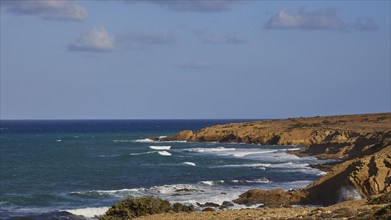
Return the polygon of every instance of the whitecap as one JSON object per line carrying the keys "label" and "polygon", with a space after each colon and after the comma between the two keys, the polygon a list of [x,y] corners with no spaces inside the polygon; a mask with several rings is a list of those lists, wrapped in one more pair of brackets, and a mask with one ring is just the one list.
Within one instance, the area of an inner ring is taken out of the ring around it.
{"label": "whitecap", "polygon": [[253,163],[251,164],[232,164],[226,165],[214,166],[211,168],[219,168],[230,167],[234,168],[241,167],[269,167],[272,165],[268,163]]}
{"label": "whitecap", "polygon": [[288,149],[285,150],[289,151],[295,151],[303,149],[301,148],[292,148]]}
{"label": "whitecap", "polygon": [[171,146],[149,146],[149,148],[156,150],[170,150],[171,148]]}
{"label": "whitecap", "polygon": [[213,183],[215,182],[211,181],[200,181],[200,183],[211,186],[213,186]]}
{"label": "whitecap", "polygon": [[157,151],[150,151],[146,152],[134,153],[130,153],[131,157],[132,156],[144,155],[154,153]]}
{"label": "whitecap", "polygon": [[166,185],[158,186],[154,186],[149,189],[150,193],[154,193],[155,194],[157,193],[166,195],[170,195],[183,191],[189,192],[193,191],[196,192],[203,191],[194,186],[189,184],[174,184],[172,185]]}
{"label": "whitecap", "polygon": [[214,181],[200,181],[199,183],[210,186],[221,185],[225,183],[225,181],[223,180],[218,180]]}
{"label": "whitecap", "polygon": [[289,170],[290,169],[294,169],[309,167],[309,164],[307,163],[299,163],[287,162],[285,163],[281,163],[271,164],[270,167],[275,168],[281,168]]}
{"label": "whitecap", "polygon": [[191,166],[195,166],[197,165],[193,162],[184,162],[181,164]]}
{"label": "whitecap", "polygon": [[172,154],[166,151],[156,151],[162,156],[171,156]]}
{"label": "whitecap", "polygon": [[141,139],[133,140],[133,142],[145,143],[145,142],[149,143],[147,142],[156,142],[154,140],[147,138],[143,139]]}
{"label": "whitecap", "polygon": [[185,151],[192,152],[206,153],[223,152],[230,151],[234,151],[237,149],[235,148],[229,148],[221,147],[217,147],[215,148],[195,148],[185,149]]}
{"label": "whitecap", "polygon": [[145,191],[145,188],[130,188],[132,189],[127,189],[109,190],[95,190],[80,192],[71,192],[70,194],[74,195],[85,196],[109,196],[120,197],[120,198],[137,195]]}
{"label": "whitecap", "polygon": [[115,154],[113,155],[100,155],[97,157],[104,158],[109,158],[118,157],[121,155]]}
{"label": "whitecap", "polygon": [[114,143],[123,143],[134,142],[131,140],[123,140],[119,139],[121,140],[113,140]]}
{"label": "whitecap", "polygon": [[256,183],[260,184],[261,183],[270,183],[270,179],[269,181],[267,178],[263,178],[259,179],[245,180],[232,180],[228,182],[230,182],[238,184],[243,184]]}

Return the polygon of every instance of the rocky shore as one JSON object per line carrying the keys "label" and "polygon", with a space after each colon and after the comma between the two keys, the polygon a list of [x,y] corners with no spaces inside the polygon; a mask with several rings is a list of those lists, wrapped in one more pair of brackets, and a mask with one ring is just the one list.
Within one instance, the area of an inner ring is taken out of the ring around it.
{"label": "rocky shore", "polygon": [[[391,218],[390,196],[391,192],[391,113],[383,113],[379,114],[371,114],[287,119],[283,120],[267,120],[219,125],[214,126],[195,131],[185,130],[172,137],[156,138],[161,141],[171,141],[175,140],[197,142],[238,142],[263,145],[292,145],[305,146],[302,150],[290,152],[298,156],[315,156],[322,159],[338,159],[338,162],[324,165],[319,165],[318,168],[329,171],[326,175],[305,188],[294,191],[285,191],[281,189],[271,190],[251,190],[244,193],[232,202],[247,205],[262,204],[262,208],[249,210],[240,210],[222,211],[210,213],[198,212],[188,214],[178,213],[165,214],[143,217],[143,219],[291,219],[299,218],[310,219],[348,218],[359,219],[386,219]],[[319,205],[323,208],[308,207],[291,208],[295,205]],[[369,204],[377,198],[380,202]]]}

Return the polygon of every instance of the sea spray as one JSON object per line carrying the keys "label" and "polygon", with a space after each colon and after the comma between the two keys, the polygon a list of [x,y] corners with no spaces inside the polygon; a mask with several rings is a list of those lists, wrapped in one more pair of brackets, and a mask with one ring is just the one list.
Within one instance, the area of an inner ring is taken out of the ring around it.
{"label": "sea spray", "polygon": [[352,200],[357,200],[361,199],[361,195],[360,194],[355,187],[351,186],[345,186],[341,188],[339,192],[339,202],[347,201]]}

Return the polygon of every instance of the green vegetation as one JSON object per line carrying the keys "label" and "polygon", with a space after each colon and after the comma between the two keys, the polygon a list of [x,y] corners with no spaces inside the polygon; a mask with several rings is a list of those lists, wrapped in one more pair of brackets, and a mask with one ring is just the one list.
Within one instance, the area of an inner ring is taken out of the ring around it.
{"label": "green vegetation", "polygon": [[169,211],[178,212],[189,212],[194,211],[194,207],[185,205],[178,203],[176,203],[172,206],[167,200],[163,200],[159,198],[151,197],[146,197],[132,198],[132,197],[127,199],[113,205],[104,215],[100,216],[100,220],[124,220],[146,215],[150,215],[169,212]]}

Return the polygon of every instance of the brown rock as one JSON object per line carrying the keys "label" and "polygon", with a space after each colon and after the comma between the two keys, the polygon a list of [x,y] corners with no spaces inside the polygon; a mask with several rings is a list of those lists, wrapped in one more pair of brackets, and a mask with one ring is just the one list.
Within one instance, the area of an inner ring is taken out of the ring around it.
{"label": "brown rock", "polygon": [[320,179],[304,189],[308,194],[302,203],[311,204],[331,205],[346,200],[356,199],[362,197],[367,197],[373,195],[377,195],[382,193],[391,192],[391,153],[387,154],[377,154],[357,159],[347,161],[334,167],[331,172],[324,176]]}
{"label": "brown rock", "polygon": [[269,190],[257,190],[253,189],[255,190],[250,190],[240,195],[238,199],[232,201],[238,204],[243,204],[248,206],[261,203],[265,206],[269,206],[273,207],[280,206],[285,206],[289,205],[298,204],[305,195],[302,191],[285,191],[281,189]]}
{"label": "brown rock", "polygon": [[186,140],[186,141],[190,139],[193,134],[193,131],[189,130],[185,130],[180,132],[174,137],[174,139],[179,140],[181,141]]}
{"label": "brown rock", "polygon": [[180,132],[174,137],[168,139],[193,141],[202,142],[209,142],[213,141],[222,142],[239,142],[269,145],[299,145],[306,146],[306,148],[295,153],[301,155],[311,155],[324,158],[338,158],[351,159],[372,154],[386,147],[391,145],[391,113],[354,115],[289,119],[281,120],[268,120],[220,125],[204,128],[195,132],[187,130]]}

